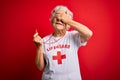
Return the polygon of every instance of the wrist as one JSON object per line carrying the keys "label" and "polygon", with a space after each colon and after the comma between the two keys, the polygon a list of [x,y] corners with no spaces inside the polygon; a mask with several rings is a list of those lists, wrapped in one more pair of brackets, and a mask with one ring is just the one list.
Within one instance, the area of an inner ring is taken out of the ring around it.
{"label": "wrist", "polygon": [[68,25],[72,25],[73,21],[72,19],[69,19],[67,22]]}
{"label": "wrist", "polygon": [[41,48],[42,46],[42,44],[36,44],[37,48]]}

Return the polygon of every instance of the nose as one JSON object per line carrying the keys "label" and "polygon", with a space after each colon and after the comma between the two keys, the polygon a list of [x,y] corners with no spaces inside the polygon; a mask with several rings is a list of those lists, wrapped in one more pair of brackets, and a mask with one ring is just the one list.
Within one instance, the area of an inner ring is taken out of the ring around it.
{"label": "nose", "polygon": [[57,22],[59,22],[63,23],[63,21],[59,19],[56,19]]}
{"label": "nose", "polygon": [[60,21],[60,19],[55,19],[58,21]]}

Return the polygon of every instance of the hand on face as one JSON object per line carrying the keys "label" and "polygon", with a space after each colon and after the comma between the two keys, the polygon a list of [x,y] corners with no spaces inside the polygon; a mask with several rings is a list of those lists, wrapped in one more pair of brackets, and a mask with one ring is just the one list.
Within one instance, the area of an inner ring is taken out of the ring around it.
{"label": "hand on face", "polygon": [[52,23],[54,28],[56,28],[60,30],[63,29],[61,30],[66,29],[67,29],[67,25],[70,19],[71,20],[70,16],[67,14],[67,11],[66,13],[62,11],[56,11],[54,16],[53,17]]}
{"label": "hand on face", "polygon": [[66,24],[68,24],[71,19],[69,14],[68,16],[67,10],[66,12],[60,11],[56,11],[55,14],[55,18],[56,18]]}

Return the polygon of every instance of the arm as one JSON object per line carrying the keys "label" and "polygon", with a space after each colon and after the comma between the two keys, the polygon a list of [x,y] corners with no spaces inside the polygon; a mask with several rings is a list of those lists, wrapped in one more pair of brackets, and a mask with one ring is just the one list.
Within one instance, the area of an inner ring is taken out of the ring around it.
{"label": "arm", "polygon": [[40,46],[36,48],[36,54],[35,63],[37,67],[40,71],[44,69],[44,57],[42,51],[42,47]]}
{"label": "arm", "polygon": [[93,33],[92,32],[89,28],[82,24],[75,21],[71,19],[72,20],[69,20],[67,24],[71,26],[75,29],[80,33],[81,42],[85,42],[90,39]]}
{"label": "arm", "polygon": [[64,12],[59,11],[57,12],[56,13],[56,17],[61,20],[65,23],[71,26],[75,29],[80,33],[81,42],[86,42],[89,38],[90,40],[90,36],[91,37],[93,33],[92,32],[89,28],[82,24],[71,19],[68,14]]}
{"label": "arm", "polygon": [[44,59],[42,48],[42,40],[40,36],[39,36],[37,32],[36,32],[33,37],[33,40],[36,45],[36,54],[35,63],[37,67],[40,71],[44,69],[45,64]]}

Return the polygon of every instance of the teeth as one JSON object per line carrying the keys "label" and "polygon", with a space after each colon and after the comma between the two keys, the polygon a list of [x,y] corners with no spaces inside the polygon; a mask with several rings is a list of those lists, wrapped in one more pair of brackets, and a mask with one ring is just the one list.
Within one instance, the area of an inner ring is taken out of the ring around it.
{"label": "teeth", "polygon": [[55,23],[57,24],[61,24],[62,26],[62,23]]}

